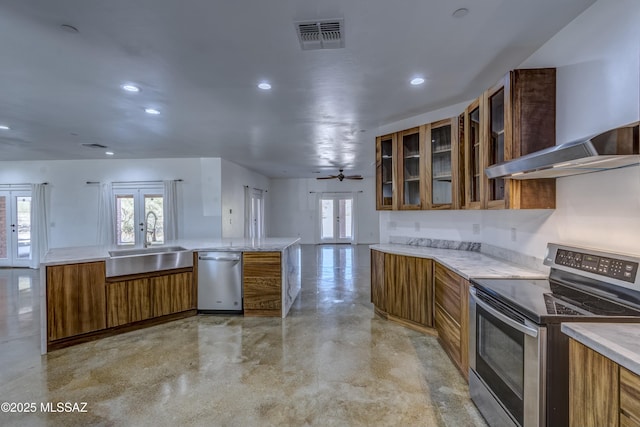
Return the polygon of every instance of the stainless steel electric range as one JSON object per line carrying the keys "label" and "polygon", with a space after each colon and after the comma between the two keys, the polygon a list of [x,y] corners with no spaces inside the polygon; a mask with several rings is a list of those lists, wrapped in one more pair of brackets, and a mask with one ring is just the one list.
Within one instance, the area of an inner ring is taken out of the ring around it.
{"label": "stainless steel electric range", "polygon": [[568,425],[568,348],[569,338],[560,331],[561,322],[640,322],[640,277],[638,273],[640,257],[609,253],[597,250],[549,244],[544,263],[551,267],[548,279],[540,280],[512,279],[473,279],[470,295],[469,357],[470,361],[469,386],[472,399],[491,426],[552,427]]}

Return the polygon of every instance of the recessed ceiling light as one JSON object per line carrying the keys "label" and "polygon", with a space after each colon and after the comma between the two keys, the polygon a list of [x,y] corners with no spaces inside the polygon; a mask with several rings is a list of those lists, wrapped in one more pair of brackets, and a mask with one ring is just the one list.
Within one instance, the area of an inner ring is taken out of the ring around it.
{"label": "recessed ceiling light", "polygon": [[156,109],[152,108],[145,108],[145,112],[152,115],[159,115],[160,113],[160,111]]}
{"label": "recessed ceiling light", "polygon": [[139,92],[140,90],[141,89],[137,86],[130,84],[124,84],[121,86],[123,90],[130,92]]}
{"label": "recessed ceiling light", "polygon": [[420,85],[424,83],[425,81],[425,79],[421,77],[414,77],[410,82],[410,84],[415,86],[416,85]]}
{"label": "recessed ceiling light", "polygon": [[10,130],[10,127],[5,125],[0,125],[0,129],[3,130]]}
{"label": "recessed ceiling light", "polygon": [[258,87],[263,90],[269,90],[271,89],[271,85],[269,83],[265,82],[262,82],[258,84]]}
{"label": "recessed ceiling light", "polygon": [[460,18],[465,16],[469,13],[469,9],[465,8],[460,8],[456,10],[455,10],[452,15],[453,17]]}
{"label": "recessed ceiling light", "polygon": [[109,156],[113,156],[115,153],[111,151],[106,151],[105,154]]}

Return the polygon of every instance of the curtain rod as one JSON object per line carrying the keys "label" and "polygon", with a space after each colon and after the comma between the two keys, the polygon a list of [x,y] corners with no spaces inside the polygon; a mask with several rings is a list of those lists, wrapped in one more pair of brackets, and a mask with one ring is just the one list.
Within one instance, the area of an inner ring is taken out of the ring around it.
{"label": "curtain rod", "polygon": [[360,191],[309,191],[310,194],[317,193],[363,193],[363,190],[358,190]]}
{"label": "curtain rod", "polygon": [[[250,187],[256,190],[262,191],[264,192],[268,192],[268,190],[264,189],[254,188],[256,187]],[[242,186],[245,188],[251,188],[247,185]]]}
{"label": "curtain rod", "polygon": [[[12,184],[0,184],[0,187],[4,187],[19,186],[29,186],[33,184],[31,183],[16,183]],[[46,182],[43,182],[42,185],[47,185],[50,183]]]}
{"label": "curtain rod", "polygon": [[[142,183],[161,183],[164,181],[160,180],[152,180],[150,181],[115,181],[111,183],[114,184],[123,184]],[[102,182],[98,181],[86,181],[86,184],[90,185],[93,184],[99,184]],[[176,179],[172,181],[179,182],[183,182],[183,179]]]}

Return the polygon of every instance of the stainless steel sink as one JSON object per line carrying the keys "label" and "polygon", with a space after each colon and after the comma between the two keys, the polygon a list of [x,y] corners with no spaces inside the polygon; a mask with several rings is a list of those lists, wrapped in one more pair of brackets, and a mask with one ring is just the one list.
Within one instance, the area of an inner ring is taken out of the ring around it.
{"label": "stainless steel sink", "polygon": [[106,258],[106,277],[113,277],[167,270],[192,267],[193,265],[193,256],[191,251],[179,246],[160,246],[147,248],[127,249],[109,251],[110,258]]}

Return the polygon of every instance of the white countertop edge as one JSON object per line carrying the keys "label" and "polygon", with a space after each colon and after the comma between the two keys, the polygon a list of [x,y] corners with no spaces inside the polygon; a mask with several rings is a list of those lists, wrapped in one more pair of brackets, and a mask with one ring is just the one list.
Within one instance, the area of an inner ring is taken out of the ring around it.
{"label": "white countertop edge", "polygon": [[[453,271],[467,280],[487,278],[539,279],[545,279],[549,276],[542,272],[538,271],[503,260],[480,253],[481,252],[415,246],[398,244],[372,244],[368,248],[386,253],[418,257],[433,260]],[[504,269],[505,271],[481,272],[471,272],[461,269],[459,265],[447,261],[446,256],[449,255],[458,257],[462,256],[466,253],[471,254],[468,256],[484,259],[494,264],[497,269]],[[517,270],[517,273],[509,272],[506,270]]]}
{"label": "white countertop edge", "polygon": [[[640,376],[640,354],[618,343],[616,339],[615,331],[611,331],[612,327],[618,329],[623,328],[636,329],[639,338],[640,336],[640,324],[634,323],[583,323],[570,322],[561,324],[561,331],[565,334],[586,346],[608,358],[632,372]],[[620,337],[624,343],[627,343],[624,338]],[[603,335],[605,331],[607,336]]]}
{"label": "white countertop edge", "polygon": [[[292,245],[299,243],[300,237],[294,238],[266,238],[246,244],[250,241],[243,239],[212,239],[208,240],[204,239],[198,240],[194,239],[190,240],[186,239],[167,243],[160,246],[181,246],[192,252],[216,251],[233,252],[256,252],[271,251],[282,252]],[[108,251],[122,248],[105,247],[97,246],[87,246],[85,247],[52,248],[40,264],[41,267],[70,264],[86,263],[93,262],[104,261],[110,258]],[[89,253],[84,257],[82,253]]]}

